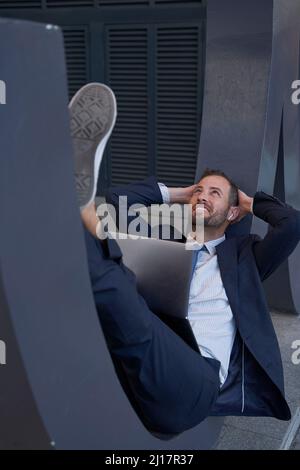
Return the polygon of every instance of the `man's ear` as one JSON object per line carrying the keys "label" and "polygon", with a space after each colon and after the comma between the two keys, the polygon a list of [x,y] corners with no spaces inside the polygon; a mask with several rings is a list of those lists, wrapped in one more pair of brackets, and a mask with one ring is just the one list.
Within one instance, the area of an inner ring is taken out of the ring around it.
{"label": "man's ear", "polygon": [[227,216],[227,220],[231,223],[237,222],[239,218],[240,212],[240,210],[238,206],[231,206],[228,212]]}

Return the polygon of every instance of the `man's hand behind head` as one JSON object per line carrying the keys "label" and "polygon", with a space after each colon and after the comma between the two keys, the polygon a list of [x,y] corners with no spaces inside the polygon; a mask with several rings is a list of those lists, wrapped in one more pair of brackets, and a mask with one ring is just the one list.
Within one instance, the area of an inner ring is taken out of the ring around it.
{"label": "man's hand behind head", "polygon": [[244,192],[239,189],[238,192],[238,201],[239,199],[238,212],[239,214],[237,218],[234,219],[231,223],[233,224],[238,222],[244,218],[247,214],[252,213],[253,200],[254,199],[250,197]]}

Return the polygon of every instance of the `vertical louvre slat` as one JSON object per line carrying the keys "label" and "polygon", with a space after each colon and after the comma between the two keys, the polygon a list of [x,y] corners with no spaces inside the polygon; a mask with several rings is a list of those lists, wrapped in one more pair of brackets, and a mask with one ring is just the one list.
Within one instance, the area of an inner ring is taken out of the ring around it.
{"label": "vertical louvre slat", "polygon": [[151,6],[169,4],[179,5],[196,4],[201,4],[201,0],[185,0],[187,1],[179,0],[0,0],[0,9],[16,9],[18,8],[23,9],[42,8],[44,4],[45,7],[50,9],[55,8],[59,9],[60,8],[75,7],[83,8],[87,7],[118,6]]}
{"label": "vertical louvre slat", "polygon": [[138,5],[136,6],[143,5],[149,5],[149,0],[98,0],[99,7],[100,6],[123,6]]}
{"label": "vertical louvre slat", "polygon": [[112,135],[110,148],[111,156],[111,184],[121,184],[147,177],[148,159],[147,147],[148,135],[148,128],[147,105],[148,98],[147,77],[147,50],[148,44],[146,28],[131,28],[109,27],[107,31],[108,71],[107,79],[109,84],[115,92],[118,106],[118,117],[115,129]]}
{"label": "vertical louvre slat", "polygon": [[18,8],[23,9],[32,9],[36,8],[41,9],[42,7],[42,0],[0,0],[0,9],[14,9]]}
{"label": "vertical louvre slat", "polygon": [[156,172],[159,179],[170,185],[188,185],[193,183],[195,174],[198,144],[198,103],[199,99],[198,92],[198,82],[200,78],[198,74],[199,49],[198,42],[198,27],[158,27],[156,39],[156,139]]}
{"label": "vertical louvre slat", "polygon": [[87,27],[83,26],[76,26],[72,27],[63,27],[63,30],[65,46],[66,60],[69,90],[69,97],[71,97],[79,88],[87,83],[89,78],[88,67],[88,54],[87,31]]}
{"label": "vertical louvre slat", "polygon": [[91,7],[95,6],[94,0],[46,0],[46,7],[51,8],[58,8],[77,7]]}
{"label": "vertical louvre slat", "polygon": [[179,0],[154,0],[154,4],[177,4],[184,5],[193,3],[196,4],[201,4],[202,2],[202,0],[185,0],[187,1]]}

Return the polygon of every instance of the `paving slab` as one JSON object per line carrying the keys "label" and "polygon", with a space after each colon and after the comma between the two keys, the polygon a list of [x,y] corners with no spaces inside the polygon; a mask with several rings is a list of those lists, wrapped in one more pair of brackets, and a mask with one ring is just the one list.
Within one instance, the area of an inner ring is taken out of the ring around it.
{"label": "paving slab", "polygon": [[[279,449],[282,440],[285,435],[290,423],[289,421],[281,421],[274,418],[256,417],[225,417],[224,425],[215,448],[219,450],[243,449],[252,450],[274,450]],[[272,311],[271,316],[278,339],[282,355],[284,372],[286,397],[293,416],[300,404],[300,364],[293,364],[292,359],[292,355],[294,351],[291,344],[296,340],[300,340],[300,316],[292,315],[287,313]],[[291,449],[300,449],[300,431],[299,429],[291,445]]]}

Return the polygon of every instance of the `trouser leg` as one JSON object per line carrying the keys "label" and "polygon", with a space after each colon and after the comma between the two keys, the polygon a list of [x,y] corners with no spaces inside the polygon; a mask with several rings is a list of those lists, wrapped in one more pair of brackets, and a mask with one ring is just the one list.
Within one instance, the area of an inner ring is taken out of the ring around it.
{"label": "trouser leg", "polygon": [[115,241],[110,239],[109,248],[107,252],[101,242],[85,231],[89,268],[94,298],[101,324],[111,355],[120,362],[129,382],[133,394],[143,413],[147,426],[157,432],[176,433],[187,429],[201,422],[207,415],[218,394],[219,386],[218,375],[204,359],[201,355],[192,349],[153,313],[148,307],[145,301],[137,292],[134,275],[121,262],[121,254]]}

